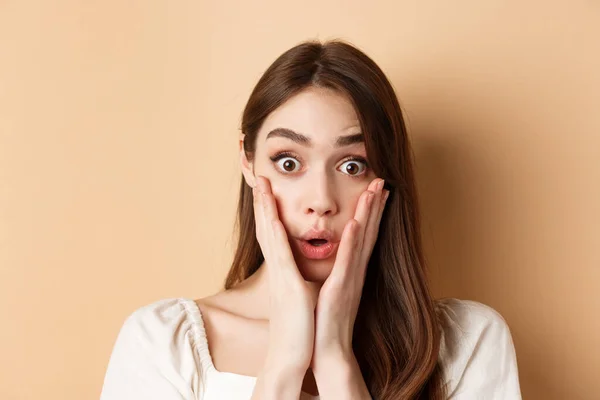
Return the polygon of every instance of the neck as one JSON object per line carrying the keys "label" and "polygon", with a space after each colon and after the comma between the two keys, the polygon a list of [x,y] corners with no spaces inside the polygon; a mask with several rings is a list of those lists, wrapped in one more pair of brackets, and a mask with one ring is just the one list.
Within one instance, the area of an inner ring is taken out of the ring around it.
{"label": "neck", "polygon": [[[268,273],[270,266],[264,261],[255,273],[248,278],[233,287],[230,291],[232,295],[239,299],[239,307],[243,307],[245,316],[252,319],[266,320],[270,320],[270,285]],[[314,298],[316,299],[323,283],[313,282],[307,282]]]}

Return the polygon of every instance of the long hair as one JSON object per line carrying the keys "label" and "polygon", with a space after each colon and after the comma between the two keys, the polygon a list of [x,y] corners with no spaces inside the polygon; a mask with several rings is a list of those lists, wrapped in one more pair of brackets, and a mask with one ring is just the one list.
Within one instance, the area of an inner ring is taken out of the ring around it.
{"label": "long hair", "polygon": [[[371,58],[350,44],[339,39],[322,43],[318,41],[303,42],[285,52],[266,70],[253,90],[242,114],[241,129],[245,135],[244,150],[248,159],[253,160],[258,132],[266,117],[291,97],[311,86],[335,90],[351,101],[358,116],[370,165],[376,175],[386,181],[385,187],[390,193],[381,221],[378,236],[367,269],[362,296],[354,328],[353,349],[367,386],[373,398],[380,400],[417,399],[445,399],[446,395],[439,360],[440,330],[426,275],[420,235],[419,209],[413,170],[412,153],[399,103],[392,86],[382,71]],[[252,275],[264,260],[255,232],[252,189],[241,179],[236,225],[238,240],[233,263],[224,283],[226,290]]]}

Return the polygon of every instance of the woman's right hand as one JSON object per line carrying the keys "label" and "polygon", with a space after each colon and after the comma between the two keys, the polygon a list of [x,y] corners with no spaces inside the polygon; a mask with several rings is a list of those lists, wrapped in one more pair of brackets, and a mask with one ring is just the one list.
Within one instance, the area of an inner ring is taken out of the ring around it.
{"label": "woman's right hand", "polygon": [[253,398],[266,398],[277,391],[277,398],[286,398],[279,388],[290,394],[290,398],[298,398],[304,376],[311,362],[314,343],[314,313],[318,292],[311,288],[311,283],[304,280],[295,262],[288,239],[287,233],[278,215],[277,204],[267,178],[260,176],[256,178],[256,185],[253,190],[256,227],[256,235],[265,259],[269,285],[270,308],[269,343],[264,367],[258,378]]}

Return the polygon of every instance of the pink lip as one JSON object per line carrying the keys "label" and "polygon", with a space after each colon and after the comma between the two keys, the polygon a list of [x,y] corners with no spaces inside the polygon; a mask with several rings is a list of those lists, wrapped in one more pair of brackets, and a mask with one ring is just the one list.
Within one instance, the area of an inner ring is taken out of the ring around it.
{"label": "pink lip", "polygon": [[311,229],[299,237],[299,238],[303,240],[318,239],[325,239],[329,241],[332,241],[333,237],[333,232],[329,230],[320,230],[313,228],[311,228]]}
{"label": "pink lip", "polygon": [[312,259],[317,260],[325,259],[331,256],[337,248],[339,243],[330,241],[320,246],[314,246],[310,244],[307,240],[299,239],[295,239],[298,241],[300,250],[304,256],[308,259]]}

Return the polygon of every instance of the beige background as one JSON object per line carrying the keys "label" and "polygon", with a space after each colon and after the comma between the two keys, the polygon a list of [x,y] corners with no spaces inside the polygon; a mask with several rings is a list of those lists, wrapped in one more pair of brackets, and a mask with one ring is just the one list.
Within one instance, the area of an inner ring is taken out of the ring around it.
{"label": "beige background", "polygon": [[393,81],[405,111],[414,143],[424,215],[424,237],[436,295],[479,300],[496,308],[510,324],[517,351],[523,395],[528,399],[598,399],[600,362],[600,166],[600,5],[592,0],[556,3],[512,1],[396,1],[371,3],[324,0],[299,2],[163,1],[14,1],[0,1],[0,318],[0,399],[98,399],[110,352],[124,318],[136,308],[162,298],[180,296],[198,298],[218,290],[230,259],[233,216],[239,175],[236,146],[240,116],[249,92],[266,67],[282,52],[303,39],[340,37],[352,41],[375,59]]}

